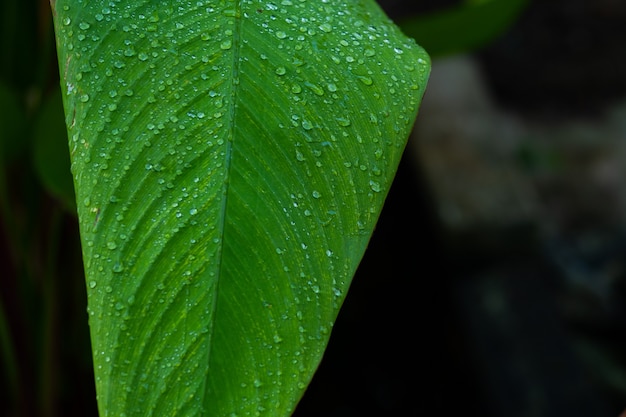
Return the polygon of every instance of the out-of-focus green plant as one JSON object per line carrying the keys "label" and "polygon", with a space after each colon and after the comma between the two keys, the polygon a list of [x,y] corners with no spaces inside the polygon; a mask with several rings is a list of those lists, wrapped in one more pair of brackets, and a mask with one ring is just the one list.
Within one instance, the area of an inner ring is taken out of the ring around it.
{"label": "out-of-focus green plant", "polygon": [[401,19],[398,23],[405,34],[412,37],[430,53],[431,57],[435,58],[475,50],[488,44],[504,32],[518,17],[528,4],[528,0],[467,0],[457,6],[428,14]]}

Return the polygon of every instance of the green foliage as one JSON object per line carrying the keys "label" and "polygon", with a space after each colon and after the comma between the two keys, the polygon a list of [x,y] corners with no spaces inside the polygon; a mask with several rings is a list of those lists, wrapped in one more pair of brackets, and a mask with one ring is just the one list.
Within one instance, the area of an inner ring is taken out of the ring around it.
{"label": "green foliage", "polygon": [[89,300],[89,314],[100,416],[244,416],[266,411],[276,416],[290,415],[319,364],[335,319],[356,268],[364,252],[397,167],[422,96],[429,71],[429,56],[391,23],[373,1],[321,2],[294,0],[277,4],[253,1],[161,1],[129,0],[110,3],[58,0],[53,4],[61,77]]}
{"label": "green foliage", "polygon": [[413,16],[398,23],[404,32],[413,38],[428,51],[431,56],[437,57],[470,51],[483,46],[491,42],[511,25],[528,4],[528,0],[468,0],[455,7],[420,16]]}
{"label": "green foliage", "polygon": [[26,142],[18,140],[23,138],[22,131],[24,129],[25,119],[22,107],[16,94],[0,82],[0,107],[3,111],[0,112],[0,160],[7,161],[14,159],[16,155],[23,151]]}
{"label": "green foliage", "polygon": [[50,193],[58,199],[68,211],[75,212],[76,210],[74,191],[71,174],[69,168],[70,162],[61,93],[59,88],[46,98],[38,115],[35,120],[33,136],[33,160],[36,171],[42,183]]}

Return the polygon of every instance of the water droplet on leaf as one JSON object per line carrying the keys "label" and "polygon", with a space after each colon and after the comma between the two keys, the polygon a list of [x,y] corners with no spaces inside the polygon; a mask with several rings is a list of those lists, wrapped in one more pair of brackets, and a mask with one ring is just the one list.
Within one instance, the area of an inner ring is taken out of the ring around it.
{"label": "water droplet on leaf", "polygon": [[369,86],[373,84],[373,80],[369,77],[365,76],[357,76],[358,79],[364,84]]}
{"label": "water droplet on leaf", "polygon": [[337,119],[336,117],[337,123],[341,126],[346,127],[351,125],[351,121],[347,118],[342,117],[338,117]]}
{"label": "water droplet on leaf", "polygon": [[332,31],[332,26],[328,23],[324,23],[319,26],[320,30],[324,31],[324,32],[328,33]]}

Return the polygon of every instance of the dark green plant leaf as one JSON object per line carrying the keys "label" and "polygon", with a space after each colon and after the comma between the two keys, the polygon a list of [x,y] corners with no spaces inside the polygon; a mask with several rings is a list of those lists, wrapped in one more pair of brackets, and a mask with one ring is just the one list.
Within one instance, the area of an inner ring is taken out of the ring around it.
{"label": "dark green plant leaf", "polygon": [[25,116],[23,107],[19,100],[18,96],[10,89],[2,83],[0,83],[0,164],[14,159],[26,148],[27,143],[24,139]]}
{"label": "dark green plant leaf", "polygon": [[486,0],[482,1],[469,1],[450,9],[404,20],[398,23],[407,35],[412,37],[429,52],[430,56],[437,57],[470,51],[483,46],[492,41],[504,32],[515,20],[528,4],[528,0]]}
{"label": "dark green plant leaf", "polygon": [[105,3],[74,0],[57,0],[53,7],[87,282],[96,383],[101,416],[207,416],[290,415],[322,357],[336,315],[369,239],[413,123],[429,71],[429,57],[390,22],[372,0],[340,2],[285,0],[277,3],[254,1],[114,1]]}
{"label": "dark green plant leaf", "polygon": [[75,198],[72,177],[70,171],[70,162],[67,141],[67,131],[63,119],[63,107],[60,89],[47,96],[35,121],[33,137],[33,157],[35,168],[40,180],[47,190],[61,202],[66,209],[76,212]]}

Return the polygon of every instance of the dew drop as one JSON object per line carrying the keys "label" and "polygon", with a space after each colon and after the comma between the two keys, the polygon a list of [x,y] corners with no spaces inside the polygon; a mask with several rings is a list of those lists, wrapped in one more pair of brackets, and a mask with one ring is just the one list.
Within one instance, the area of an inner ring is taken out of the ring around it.
{"label": "dew drop", "polygon": [[89,102],[89,95],[87,94],[83,94],[82,96],[81,94],[80,100],[81,102],[86,103],[88,100]]}
{"label": "dew drop", "polygon": [[332,26],[328,23],[324,23],[319,26],[319,29],[327,33],[331,32],[332,30]]}
{"label": "dew drop", "polygon": [[311,83],[307,81],[307,82],[304,83],[306,87],[308,87],[314,93],[319,96],[323,96],[324,95],[324,91],[322,88],[315,84]]}
{"label": "dew drop", "polygon": [[117,244],[113,241],[108,241],[106,245],[108,249],[113,250],[115,250],[117,248]]}
{"label": "dew drop", "polygon": [[71,24],[71,18],[67,17],[66,16],[63,20],[63,25],[67,26]]}
{"label": "dew drop", "polygon": [[312,196],[317,199],[321,198],[321,193],[316,190],[315,189],[312,193]]}
{"label": "dew drop", "polygon": [[229,39],[224,41],[220,44],[220,48],[223,50],[227,50],[231,48],[232,46],[232,41]]}
{"label": "dew drop", "polygon": [[97,282],[93,280],[90,280],[88,284],[91,289],[92,287],[92,289],[96,287],[97,286]]}
{"label": "dew drop", "polygon": [[83,22],[79,23],[79,28],[83,30],[86,30],[90,28],[90,24],[86,22]]}
{"label": "dew drop", "polygon": [[351,121],[347,118],[341,117],[336,118],[336,120],[340,126],[346,127],[351,125]]}
{"label": "dew drop", "polygon": [[379,192],[381,191],[381,187],[379,183],[375,181],[371,180],[370,180],[369,184],[371,189],[375,192]]}
{"label": "dew drop", "polygon": [[369,86],[373,84],[373,80],[369,77],[365,76],[357,76],[358,79],[364,84]]}
{"label": "dew drop", "polygon": [[275,34],[278,39],[285,39],[287,37],[286,33],[282,31],[277,31],[279,32],[275,32],[277,33]]}
{"label": "dew drop", "polygon": [[280,76],[284,75],[286,73],[286,69],[285,68],[281,66],[282,67],[278,67],[275,71],[276,74]]}

